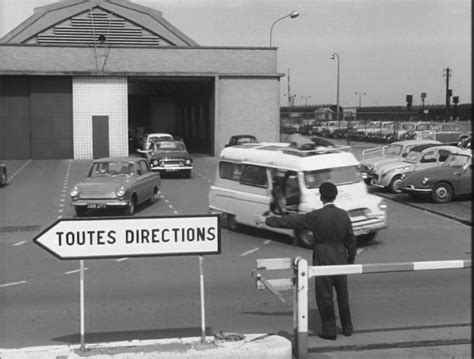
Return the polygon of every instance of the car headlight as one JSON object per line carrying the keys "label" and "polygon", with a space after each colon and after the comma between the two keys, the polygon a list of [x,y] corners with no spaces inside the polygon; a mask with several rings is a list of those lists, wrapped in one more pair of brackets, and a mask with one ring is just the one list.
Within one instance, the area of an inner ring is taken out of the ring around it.
{"label": "car headlight", "polygon": [[119,197],[123,197],[125,195],[126,191],[125,187],[124,186],[120,186],[120,187],[116,189],[115,194]]}
{"label": "car headlight", "polygon": [[159,161],[157,160],[153,160],[153,165],[157,166],[159,163]]}
{"label": "car headlight", "polygon": [[387,206],[385,202],[384,201],[380,201],[378,204],[378,208],[383,211],[385,211],[387,208]]}
{"label": "car headlight", "polygon": [[70,192],[70,196],[73,197],[77,197],[79,194],[79,190],[77,186],[74,186]]}
{"label": "car headlight", "polygon": [[185,162],[185,164],[189,166],[190,164],[191,166],[192,160],[190,159],[186,159]]}
{"label": "car headlight", "polygon": [[429,179],[430,178],[424,177],[421,182],[423,184],[421,185],[426,185],[428,183]]}

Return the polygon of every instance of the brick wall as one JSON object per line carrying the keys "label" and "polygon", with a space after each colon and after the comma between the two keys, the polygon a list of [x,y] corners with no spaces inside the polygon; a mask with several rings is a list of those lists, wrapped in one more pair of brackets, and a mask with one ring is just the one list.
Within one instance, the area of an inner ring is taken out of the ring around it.
{"label": "brick wall", "polygon": [[128,86],[126,77],[73,77],[73,117],[74,139],[74,159],[91,159],[93,156],[93,147],[92,116],[109,116],[109,150],[110,156],[128,156]]}

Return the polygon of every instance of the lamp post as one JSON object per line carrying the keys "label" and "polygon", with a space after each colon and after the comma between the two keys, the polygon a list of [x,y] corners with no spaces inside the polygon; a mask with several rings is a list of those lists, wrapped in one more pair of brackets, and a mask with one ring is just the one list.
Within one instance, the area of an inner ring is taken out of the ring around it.
{"label": "lamp post", "polygon": [[361,99],[362,95],[368,95],[365,92],[361,91],[356,91],[354,94],[359,96],[359,100],[358,105],[359,109],[361,109]]}
{"label": "lamp post", "polygon": [[340,58],[338,53],[333,53],[330,58],[331,60],[337,59],[337,100],[336,119],[339,125],[339,103],[340,83]]}
{"label": "lamp post", "polygon": [[305,106],[307,106],[307,100],[311,98],[311,96],[301,96],[301,98],[305,100]]}
{"label": "lamp post", "polygon": [[279,18],[275,20],[271,26],[270,31],[270,48],[272,45],[272,36],[273,28],[277,22],[289,17],[290,18],[295,18],[299,16],[299,13],[296,11],[294,11],[289,14]]}

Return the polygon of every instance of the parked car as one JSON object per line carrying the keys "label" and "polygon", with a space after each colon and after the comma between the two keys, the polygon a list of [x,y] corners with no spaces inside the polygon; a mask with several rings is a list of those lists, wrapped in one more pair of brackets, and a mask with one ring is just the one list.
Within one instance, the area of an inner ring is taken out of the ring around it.
{"label": "parked car", "polygon": [[414,121],[413,126],[408,126],[407,130],[401,133],[399,131],[399,140],[411,140],[416,139],[417,135],[422,132],[428,130],[436,124],[432,122],[423,121],[419,121],[421,122],[415,122]]}
{"label": "parked car", "polygon": [[371,141],[381,142],[385,140],[387,136],[393,134],[395,130],[395,123],[393,122],[389,122],[383,121],[378,124],[378,126],[375,126],[367,131],[366,134],[367,139]]}
{"label": "parked car", "polygon": [[258,141],[256,137],[252,135],[243,134],[241,135],[235,135],[231,136],[228,142],[225,146],[226,147],[238,145],[245,143],[257,143]]}
{"label": "parked car", "polygon": [[146,159],[138,157],[113,157],[94,160],[90,168],[87,176],[85,180],[75,185],[70,192],[71,204],[75,209],[77,216],[84,216],[89,209],[121,208],[125,209],[127,215],[133,215],[137,205],[146,201],[153,202],[160,188],[161,182],[160,175],[151,171]]}
{"label": "parked car", "polygon": [[374,176],[371,180],[370,184],[377,187],[387,189],[395,193],[401,193],[401,188],[400,188],[402,176],[404,173],[421,170],[428,168],[437,167],[444,163],[451,153],[456,153],[460,149],[455,146],[426,144],[413,147],[409,152],[406,157],[400,161],[390,162],[380,166],[375,172]]}
{"label": "parked car", "polygon": [[328,121],[326,125],[321,130],[321,136],[328,137],[334,137],[334,134],[336,130],[340,129],[347,128],[347,121],[343,120],[345,121]]}
{"label": "parked car", "polygon": [[448,203],[454,196],[472,194],[472,151],[465,149],[459,149],[458,153],[452,153],[444,163],[439,167],[427,169],[406,174],[403,178],[400,187],[402,191],[408,193],[413,197],[428,196],[436,203]]}
{"label": "parked car", "polygon": [[362,140],[367,140],[369,137],[369,133],[375,129],[379,129],[381,125],[381,121],[369,121],[371,122],[361,123],[357,126],[357,130],[354,135],[357,139]]}
{"label": "parked car", "polygon": [[144,154],[148,160],[152,171],[167,172],[175,172],[182,173],[187,178],[191,178],[193,165],[193,160],[188,152],[184,142],[176,140],[162,140],[153,144],[151,148],[147,150],[138,150],[138,152]]}
{"label": "parked car", "polygon": [[172,140],[174,139],[172,135],[168,133],[149,133],[142,138],[140,146],[140,149],[145,150],[146,150],[150,149],[153,143],[164,140]]}
{"label": "parked car", "polygon": [[351,131],[354,127],[354,126],[358,125],[358,122],[356,121],[349,121],[345,127],[338,128],[334,130],[333,135],[332,137],[335,138],[341,139],[346,138],[346,136],[350,130]]}
{"label": "parked car", "polygon": [[362,159],[360,160],[361,168],[361,174],[367,184],[370,184],[371,180],[376,177],[376,173],[379,167],[391,162],[398,162],[404,159],[412,148],[419,145],[429,144],[434,145],[441,145],[440,142],[428,140],[410,140],[406,141],[398,141],[386,146],[381,146],[364,150],[362,152]]}
{"label": "parked car", "polygon": [[6,185],[7,183],[7,171],[6,166],[4,163],[0,163],[0,187],[2,187]]}
{"label": "parked car", "polygon": [[461,148],[470,149],[472,149],[472,134],[471,136],[462,138],[458,143],[457,146]]}
{"label": "parked car", "polygon": [[419,133],[418,137],[421,139],[433,139],[441,142],[447,144],[457,145],[459,141],[463,140],[471,135],[465,128],[457,124],[453,123],[439,123],[433,125],[426,131]]}

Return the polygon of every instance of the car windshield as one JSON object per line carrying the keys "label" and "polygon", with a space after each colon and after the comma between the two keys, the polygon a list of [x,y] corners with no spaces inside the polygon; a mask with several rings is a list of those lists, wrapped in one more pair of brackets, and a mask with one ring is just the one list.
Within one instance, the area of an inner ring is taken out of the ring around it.
{"label": "car windshield", "polygon": [[402,123],[401,128],[407,131],[411,131],[415,129],[415,124],[411,123]]}
{"label": "car windshield", "polygon": [[415,151],[409,151],[404,160],[407,162],[414,163],[416,163],[421,154],[421,152]]}
{"label": "car windshield", "polygon": [[305,185],[308,189],[312,189],[317,188],[324,182],[329,181],[337,185],[356,183],[361,181],[361,177],[359,172],[356,166],[347,166],[343,167],[331,168],[326,169],[310,171],[304,171],[304,177]]}
{"label": "car windshield", "polygon": [[183,143],[179,142],[175,142],[161,141],[162,142],[157,142],[155,145],[155,150],[162,151],[185,151],[185,147]]}
{"label": "car windshield", "polygon": [[108,177],[122,175],[133,175],[135,171],[134,172],[134,167],[133,163],[125,162],[120,162],[99,162],[93,163],[89,173],[88,177],[92,177],[92,178],[105,176]]}
{"label": "car windshield", "polygon": [[388,146],[385,151],[385,155],[390,156],[397,156],[401,154],[403,147],[404,146],[396,144],[392,144]]}
{"label": "car windshield", "polygon": [[165,135],[162,135],[158,136],[150,136],[148,139],[149,142],[154,143],[159,142],[157,141],[170,140],[173,138],[171,136]]}
{"label": "car windshield", "polygon": [[442,165],[443,166],[456,167],[461,167],[465,165],[470,161],[471,157],[470,157],[466,155],[456,154],[451,154],[447,159]]}
{"label": "car windshield", "polygon": [[238,137],[240,138],[236,138],[236,144],[253,143],[257,142],[255,138],[253,137]]}

